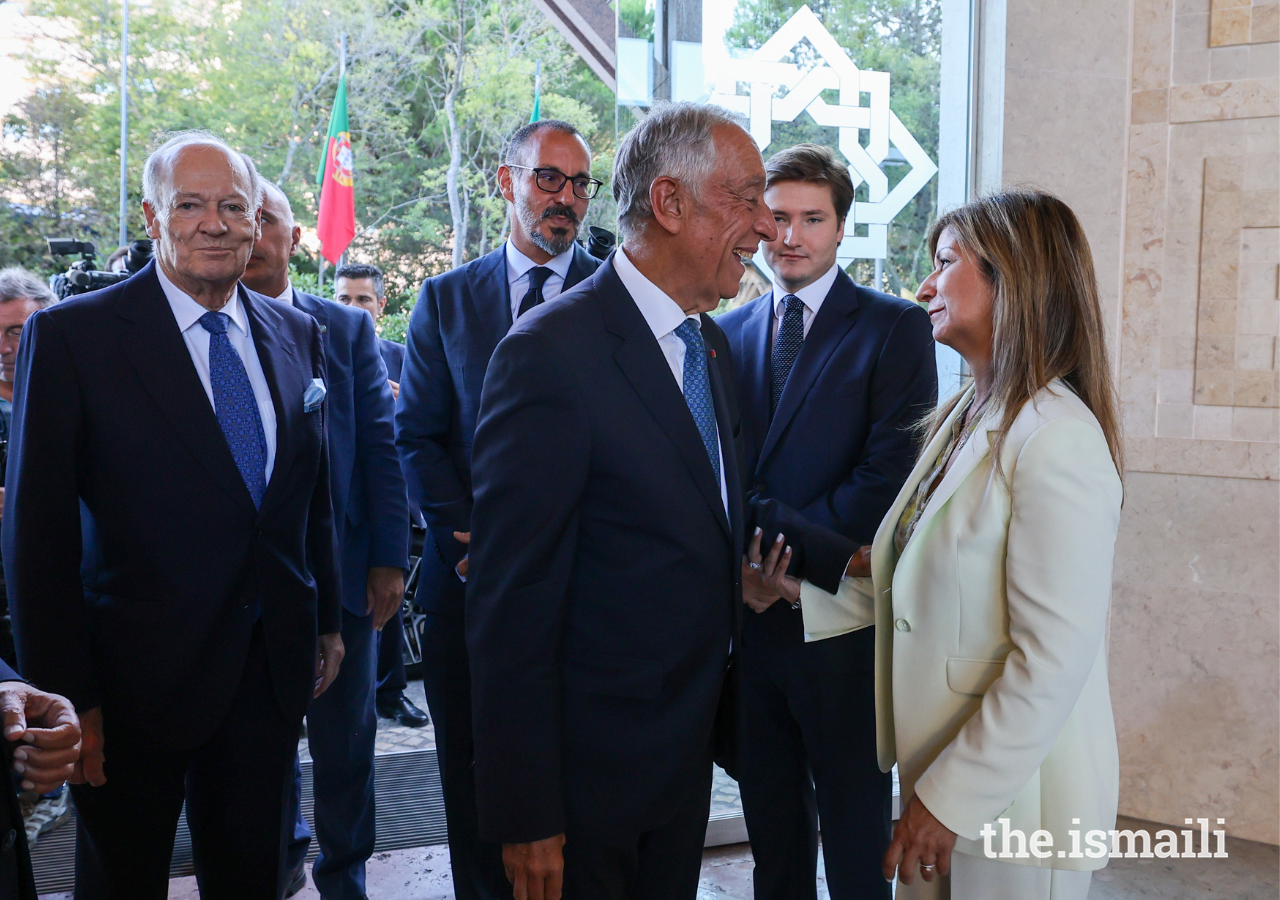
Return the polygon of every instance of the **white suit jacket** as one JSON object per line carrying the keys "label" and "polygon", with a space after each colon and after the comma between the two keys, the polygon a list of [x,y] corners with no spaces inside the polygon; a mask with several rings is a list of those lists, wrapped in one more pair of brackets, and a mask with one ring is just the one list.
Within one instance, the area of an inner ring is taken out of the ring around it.
{"label": "white suit jacket", "polygon": [[871,557],[872,578],[848,579],[835,596],[804,582],[802,604],[807,640],[817,640],[875,624],[878,764],[886,772],[897,762],[905,795],[912,785],[926,807],[959,837],[956,850],[982,856],[981,828],[1003,817],[1028,837],[1041,828],[1053,834],[1053,858],[1004,861],[1062,869],[1096,869],[1107,860],[1058,858],[1058,849],[1072,850],[1071,832],[1114,829],[1118,792],[1118,752],[1108,684],[1105,636],[1122,487],[1102,431],[1091,411],[1060,381],[1038,393],[1017,416],[1003,446],[1003,479],[993,471],[988,431],[1000,421],[998,409],[983,419],[935,491],[900,559],[894,549],[894,532],[904,508],[951,435],[962,402],[929,444],[877,532]]}

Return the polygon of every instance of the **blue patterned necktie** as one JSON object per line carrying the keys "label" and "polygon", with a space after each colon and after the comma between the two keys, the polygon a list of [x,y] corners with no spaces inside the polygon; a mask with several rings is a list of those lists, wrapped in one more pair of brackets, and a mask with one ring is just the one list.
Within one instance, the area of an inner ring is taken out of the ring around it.
{"label": "blue patterned necktie", "polygon": [[530,285],[520,304],[517,315],[518,318],[535,306],[544,302],[543,288],[546,282],[554,271],[548,267],[538,266],[529,270]]}
{"label": "blue patterned necktie", "polygon": [[674,332],[687,345],[683,369],[683,393],[702,439],[718,484],[721,478],[718,430],[708,372],[707,355],[699,327],[688,317]]}
{"label": "blue patterned necktie", "polygon": [[788,294],[783,299],[785,311],[776,336],[772,356],[772,379],[771,414],[775,412],[789,375],[804,341],[803,314],[804,304],[797,296]]}
{"label": "blue patterned necktie", "polygon": [[220,312],[206,312],[198,321],[210,334],[209,360],[210,378],[214,399],[215,413],[235,462],[256,507],[260,507],[265,490],[266,442],[260,411],[244,364],[227,335],[230,317]]}

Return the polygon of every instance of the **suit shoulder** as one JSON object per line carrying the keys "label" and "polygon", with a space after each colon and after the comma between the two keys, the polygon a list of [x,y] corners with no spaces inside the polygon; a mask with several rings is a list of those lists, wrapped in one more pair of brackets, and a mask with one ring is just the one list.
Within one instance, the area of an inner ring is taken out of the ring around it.
{"label": "suit shoulder", "polygon": [[919,304],[914,301],[901,297],[868,288],[855,284],[854,289],[857,293],[859,303],[864,305],[870,310],[895,320],[904,313],[917,314],[927,319],[927,312],[921,308]]}
{"label": "suit shoulder", "polygon": [[1040,391],[1024,405],[1010,428],[1007,443],[1020,447],[1044,429],[1052,425],[1058,429],[1085,426],[1105,442],[1101,425],[1089,407],[1062,380],[1056,380]]}
{"label": "suit shoulder", "polygon": [[725,312],[715,317],[715,320],[722,330],[729,334],[734,333],[743,327],[752,314],[763,305],[767,304],[773,292],[767,292],[755,298]]}
{"label": "suit shoulder", "polygon": [[431,287],[435,291],[455,290],[466,285],[471,275],[481,268],[487,268],[500,262],[505,250],[505,244],[483,256],[476,258],[446,272],[429,277],[424,281],[423,288]]}

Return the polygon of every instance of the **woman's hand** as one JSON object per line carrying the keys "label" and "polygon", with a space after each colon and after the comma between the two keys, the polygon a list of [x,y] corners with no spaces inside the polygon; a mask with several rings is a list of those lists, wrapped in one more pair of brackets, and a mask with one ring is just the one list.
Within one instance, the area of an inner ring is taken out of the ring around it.
{"label": "woman's hand", "polygon": [[932,882],[936,875],[949,875],[951,855],[958,836],[948,829],[932,814],[916,796],[912,796],[895,828],[893,838],[882,862],[882,872],[886,880],[892,881],[896,871],[902,884],[912,885],[917,869],[926,882]]}
{"label": "woman's hand", "polygon": [[800,580],[785,574],[792,558],[792,550],[790,546],[784,546],[785,539],[783,534],[778,535],[766,558],[762,559],[761,554],[762,532],[760,528],[756,528],[748,556],[750,567],[758,571],[762,582],[766,588],[775,592],[794,605],[800,598]]}

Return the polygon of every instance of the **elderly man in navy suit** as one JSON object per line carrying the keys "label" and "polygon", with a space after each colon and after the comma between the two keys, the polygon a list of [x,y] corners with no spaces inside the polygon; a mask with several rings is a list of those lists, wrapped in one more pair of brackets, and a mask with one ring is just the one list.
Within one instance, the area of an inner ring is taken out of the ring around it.
{"label": "elderly man in navy suit", "polygon": [[[408,683],[404,661],[404,624],[402,607],[386,624],[378,635],[375,709],[380,717],[395,720],[408,727],[421,727],[430,723],[430,717],[403,695]],[[378,267],[368,264],[345,264],[336,271],[334,281],[335,300],[339,303],[368,311],[376,324],[381,320],[387,305],[383,275]],[[404,344],[379,337],[379,349],[387,369],[392,393],[398,398],[405,351]],[[420,528],[423,524],[420,513],[411,512],[411,517]]]}
{"label": "elderly man in navy suit", "polygon": [[[774,290],[717,319],[730,342],[743,404],[747,481],[765,553],[781,531],[809,581],[834,592],[851,554],[825,553],[803,538],[801,523],[816,523],[862,543],[870,541],[915,461],[913,425],[936,401],[937,380],[929,317],[915,303],[856,286],[835,262],[855,190],[848,172],[828,148],[806,143],[775,154],[766,165],[769,183],[765,197],[778,226],[778,238],[764,246],[764,258],[773,271]],[[738,775],[755,866],[754,888],[756,900],[814,900],[820,818],[827,884],[833,900],[890,897],[879,863],[889,841],[891,784],[876,762],[872,628],[812,644],[804,642],[802,612],[761,589],[757,556],[743,566],[745,600],[757,614],[747,616],[743,632],[742,732]]]}
{"label": "elderly man in navy suit", "polygon": [[3,525],[4,556],[21,670],[33,682],[70,698],[82,718],[85,784],[72,786],[78,815],[76,896],[82,900],[162,900],[168,894],[168,873],[177,823],[185,799],[201,896],[208,900],[276,900],[282,891],[283,814],[303,714],[335,679],[342,656],[341,609],[325,430],[327,376],[321,328],[312,317],[238,285],[259,231],[260,179],[252,164],[208,133],[184,131],[149,155],[143,171],[143,209],[156,260],[125,282],[57,304],[32,316],[24,330],[19,357]]}
{"label": "elderly man in navy suit", "polygon": [[[301,237],[287,197],[275,184],[264,185],[261,232],[241,281],[245,286],[311,315],[322,327],[329,390],[327,439],[330,463],[330,485],[339,550],[343,608],[341,633],[345,650],[342,671],[329,690],[313,702],[307,714],[309,746],[314,766],[314,819],[320,851],[311,873],[324,900],[361,900],[365,895],[365,864],[375,845],[374,775],[376,634],[400,608],[408,559],[407,498],[394,440],[394,401],[372,319],[363,312],[296,290],[289,281],[289,261]],[[299,808],[295,810],[286,897],[306,883],[303,866],[310,835]],[[294,804],[300,803],[301,774],[295,769]]]}
{"label": "elderly man in navy suit", "polygon": [[497,179],[510,208],[511,237],[500,247],[480,259],[424,283],[411,319],[397,414],[397,436],[412,504],[426,515],[429,536],[423,553],[419,599],[426,613],[424,632],[424,685],[436,731],[455,888],[459,900],[511,897],[498,844],[478,837],[473,762],[471,689],[463,620],[472,506],[471,453],[483,385],[492,353],[516,320],[584,280],[600,264],[574,242],[591,199],[601,184],[590,177],[591,151],[575,127],[559,120],[543,120],[521,128],[512,137]]}
{"label": "elderly man in navy suit", "polygon": [[504,843],[504,858],[518,896],[577,900],[691,900],[695,897],[709,812],[714,730],[741,607],[742,499],[738,477],[738,417],[728,342],[707,313],[737,293],[746,257],[777,234],[764,200],[765,172],[753,139],[730,113],[714,105],[657,104],[620,143],[612,176],[623,246],[580,286],[518,323],[498,347],[486,376],[474,452],[474,576],[467,595],[467,634],[474,688],[476,775],[482,836]]}

